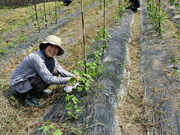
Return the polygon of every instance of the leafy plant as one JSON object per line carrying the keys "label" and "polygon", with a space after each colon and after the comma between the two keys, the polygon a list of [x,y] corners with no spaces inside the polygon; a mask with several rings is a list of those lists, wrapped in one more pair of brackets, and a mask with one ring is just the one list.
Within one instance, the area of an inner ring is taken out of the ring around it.
{"label": "leafy plant", "polygon": [[[90,62],[86,63],[87,70],[86,74],[83,69],[85,68],[85,63],[82,61],[77,62],[79,63],[78,66],[80,70],[74,69],[73,72],[76,76],[77,75],[81,76],[81,79],[80,86],[77,86],[76,89],[78,92],[82,92],[82,91],[87,94],[89,92],[90,92],[90,85],[94,80],[93,78],[104,71],[106,64],[105,66],[101,66],[100,56],[102,53],[102,48],[98,50],[97,50],[94,52],[95,58],[94,57],[95,62]],[[78,119],[78,113],[79,115],[82,111],[82,108],[78,107],[78,103],[81,103],[81,101],[77,99],[78,98],[74,95],[68,95],[67,93],[66,97],[66,101],[70,101],[69,102],[66,106],[66,108],[68,111],[68,115],[69,115],[71,119]],[[71,78],[73,79],[70,79],[70,84],[73,85],[77,83],[77,80],[75,78]]]}
{"label": "leafy plant", "polygon": [[123,12],[126,10],[126,5],[124,4],[120,4],[118,10],[119,17],[122,17]]}
{"label": "leafy plant", "polygon": [[173,73],[174,74],[178,76],[180,76],[180,70],[178,70],[176,65],[177,65],[180,60],[180,58],[179,58],[176,56],[175,58],[170,61],[174,64],[173,67],[174,70]]}
{"label": "leafy plant", "polygon": [[11,84],[9,83],[5,83],[5,82],[1,80],[0,83],[0,88],[3,89],[6,87],[7,87]]}
{"label": "leafy plant", "polygon": [[20,34],[18,38],[19,43],[20,42],[22,42],[26,41],[27,37],[25,34]]}
{"label": "leafy plant", "polygon": [[79,114],[82,112],[82,108],[80,107],[78,107],[78,103],[81,103],[81,101],[77,99],[77,97],[76,96],[67,94],[66,97],[66,101],[68,101],[68,104],[66,106],[66,110],[68,110],[68,116],[71,116],[68,118],[75,120],[73,119],[78,119],[78,114]]}
{"label": "leafy plant", "polygon": [[39,20],[35,20],[34,23],[35,28],[40,29],[39,22]]}
{"label": "leafy plant", "polygon": [[[111,35],[109,35],[107,30],[103,28],[99,30],[95,30],[97,31],[96,37],[92,39],[94,42],[99,40],[103,41],[105,41],[103,40],[108,41],[109,38],[111,38]],[[103,33],[105,30],[105,32],[103,37]]]}
{"label": "leafy plant", "polygon": [[180,57],[179,59],[176,55],[176,57],[173,57],[175,58],[170,61],[173,63],[174,63],[174,68],[176,63],[177,64],[180,60]]}
{"label": "leafy plant", "polygon": [[2,54],[6,53],[6,52],[3,47],[0,46],[0,54]]}
{"label": "leafy plant", "polygon": [[[88,62],[84,63],[84,61],[79,61],[78,64],[78,70],[77,68],[73,70],[73,73],[76,75],[81,76],[81,78],[80,85],[76,87],[76,90],[85,94],[86,96],[89,91],[90,93],[90,88],[91,84],[94,80],[96,76],[101,74],[105,69],[105,68],[108,63],[104,65],[102,65],[101,61],[103,45],[99,46],[94,52],[94,61],[92,62]],[[81,103],[81,101],[77,99],[78,98],[74,95],[68,95],[67,93],[66,97],[66,101],[70,102],[66,105],[66,109],[68,110],[68,115],[69,115],[71,119],[78,119],[78,114],[82,112],[82,108],[78,107],[78,103]],[[103,41],[107,41],[108,40],[110,36],[107,31],[108,30],[101,29],[103,30],[97,30],[97,34],[95,38],[93,40],[95,41],[99,40]],[[70,85],[75,85],[77,82],[78,81],[74,78],[71,78],[70,81]],[[103,32],[106,35],[104,36],[103,37]],[[86,66],[86,73],[84,70]]]}
{"label": "leafy plant", "polygon": [[164,16],[165,18],[165,14],[164,10],[162,10],[161,6],[162,6],[159,0],[159,3],[157,2],[156,6],[153,6],[152,2],[149,0],[148,1],[148,16],[151,21],[152,25],[153,25],[155,30],[158,32],[159,32],[160,36],[162,33],[163,32],[165,32],[165,29],[161,26],[165,25],[165,21]]}
{"label": "leafy plant", "polygon": [[175,0],[169,0],[170,4],[173,5],[174,1]]}
{"label": "leafy plant", "polygon": [[55,21],[57,20],[57,16],[58,16],[56,12],[55,11],[51,11],[51,16],[54,22]]}
{"label": "leafy plant", "polygon": [[13,48],[14,48],[14,43],[13,42],[9,42],[8,45],[8,47]]}
{"label": "leafy plant", "polygon": [[32,21],[32,23],[35,18],[35,13],[33,12],[34,10],[33,5],[29,4],[28,8],[30,12],[29,14],[31,15],[29,17]]}
{"label": "leafy plant", "polygon": [[62,130],[57,129],[51,124],[50,123],[49,119],[47,122],[47,125],[39,128],[38,130],[43,130],[42,135],[62,135],[64,134],[60,131]]}
{"label": "leafy plant", "polygon": [[47,29],[48,19],[47,21],[44,17],[44,19],[40,21],[40,23],[45,25]]}

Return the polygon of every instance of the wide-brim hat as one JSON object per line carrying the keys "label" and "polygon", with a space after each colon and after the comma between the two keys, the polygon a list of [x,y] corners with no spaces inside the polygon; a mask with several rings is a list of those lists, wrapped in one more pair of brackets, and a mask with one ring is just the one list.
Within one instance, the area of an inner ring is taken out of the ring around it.
{"label": "wide-brim hat", "polygon": [[54,35],[51,35],[47,36],[47,38],[45,39],[46,40],[41,43],[40,43],[39,47],[41,51],[42,50],[46,47],[44,46],[48,46],[46,45],[49,44],[55,45],[59,47],[59,51],[57,55],[59,56],[60,55],[64,54],[64,50],[61,45],[61,39],[58,37]]}

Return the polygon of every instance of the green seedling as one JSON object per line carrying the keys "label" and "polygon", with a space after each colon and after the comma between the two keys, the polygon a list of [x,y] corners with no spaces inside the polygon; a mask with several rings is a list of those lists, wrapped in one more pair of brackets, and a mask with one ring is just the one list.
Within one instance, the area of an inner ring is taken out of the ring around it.
{"label": "green seedling", "polygon": [[60,130],[55,128],[54,125],[50,124],[50,122],[48,119],[47,124],[47,125],[39,128],[38,130],[43,130],[42,135],[63,135],[63,132]]}
{"label": "green seedling", "polygon": [[161,7],[163,6],[159,3],[157,3],[156,6],[152,6],[152,4],[150,0],[148,0],[148,6],[149,4],[148,9],[148,16],[151,21],[152,24],[154,28],[160,35],[164,32],[165,32],[165,29],[162,27],[165,25],[165,21],[164,16],[165,18],[165,14],[164,9],[163,11]]}
{"label": "green seedling", "polygon": [[77,99],[77,97],[76,96],[67,94],[65,99],[66,99],[67,102],[68,100],[68,104],[66,105],[66,109],[68,112],[69,119],[74,120],[74,119],[78,119],[78,113],[79,115],[82,111],[82,108],[80,107],[78,107],[78,103],[81,103],[81,101]]}
{"label": "green seedling", "polygon": [[179,58],[176,56],[175,58],[170,61],[174,64],[173,66],[173,70],[174,68],[173,74],[178,75],[176,76],[180,77],[180,70],[178,70],[176,65],[177,65],[180,60],[180,58]]}

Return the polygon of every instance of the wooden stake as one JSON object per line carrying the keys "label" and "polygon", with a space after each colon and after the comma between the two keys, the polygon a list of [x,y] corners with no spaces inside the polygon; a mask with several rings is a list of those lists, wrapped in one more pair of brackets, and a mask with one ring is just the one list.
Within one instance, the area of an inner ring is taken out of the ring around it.
{"label": "wooden stake", "polygon": [[85,73],[87,73],[87,69],[86,62],[87,62],[86,55],[86,51],[85,38],[85,33],[84,20],[84,13],[83,4],[83,0],[81,0],[81,7],[82,21],[82,26],[83,38],[84,52],[84,60],[85,70],[84,68]]}
{"label": "wooden stake", "polygon": [[47,29],[47,25],[46,14],[46,9],[45,4],[46,0],[44,0],[44,4],[43,2],[44,8],[44,15],[45,19],[44,17],[45,25],[46,29]]}
{"label": "wooden stake", "polygon": [[159,0],[159,35],[161,35],[161,17],[160,19],[161,13],[161,8],[160,4],[161,6],[161,1]]}
{"label": "wooden stake", "polygon": [[56,23],[57,25],[57,0],[55,0],[55,11]]}
{"label": "wooden stake", "polygon": [[106,11],[105,13],[105,5],[106,1],[104,0],[104,17],[103,15],[104,19],[104,23],[103,26],[104,24],[103,31],[103,50],[102,55],[104,55],[104,52],[106,47],[105,34],[105,30],[106,26],[105,25],[105,19],[106,21],[105,15]]}
{"label": "wooden stake", "polygon": [[40,26],[38,17],[36,5],[36,0],[34,0],[35,13],[36,17],[36,21],[38,22],[38,26],[39,32],[40,34]]}

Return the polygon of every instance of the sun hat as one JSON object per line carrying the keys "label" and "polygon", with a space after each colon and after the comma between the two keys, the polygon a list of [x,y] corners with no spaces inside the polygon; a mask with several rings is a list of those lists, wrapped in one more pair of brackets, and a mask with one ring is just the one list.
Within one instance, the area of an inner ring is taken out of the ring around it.
{"label": "sun hat", "polygon": [[64,50],[61,45],[61,39],[58,37],[54,35],[51,35],[47,36],[47,38],[45,39],[46,40],[41,43],[40,44],[39,46],[40,50],[43,50],[46,45],[48,44],[55,45],[59,47],[59,51],[57,55],[59,56],[60,55],[64,54]]}

